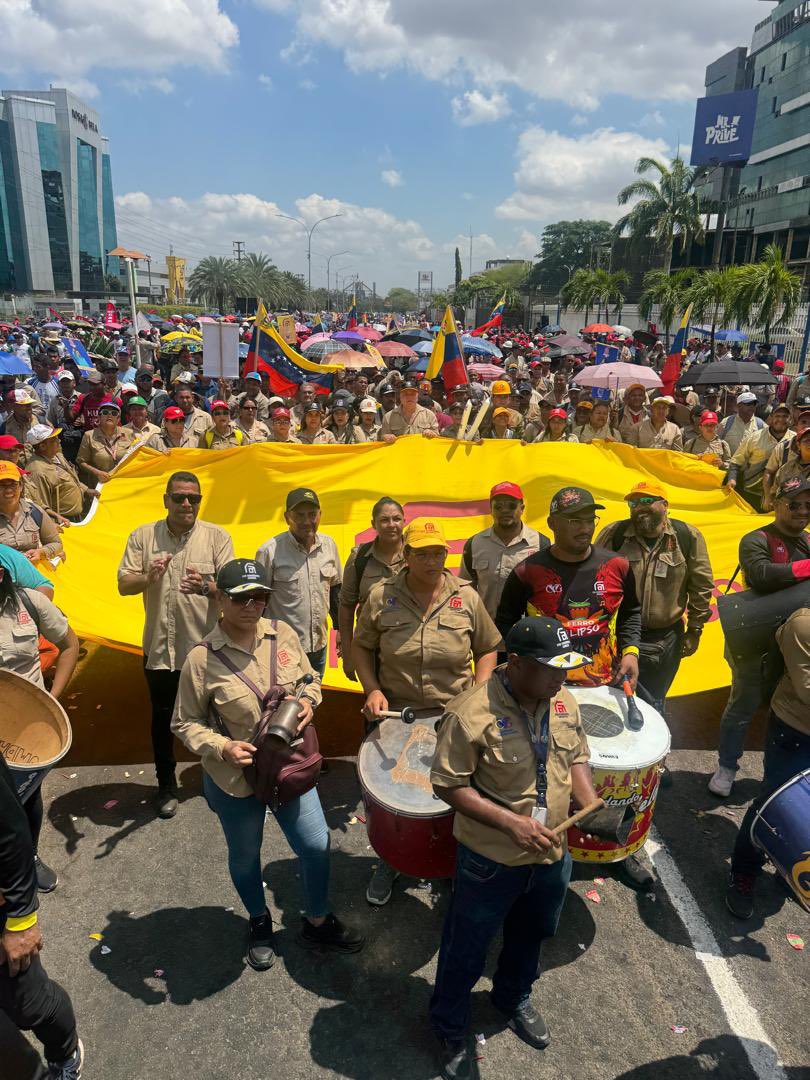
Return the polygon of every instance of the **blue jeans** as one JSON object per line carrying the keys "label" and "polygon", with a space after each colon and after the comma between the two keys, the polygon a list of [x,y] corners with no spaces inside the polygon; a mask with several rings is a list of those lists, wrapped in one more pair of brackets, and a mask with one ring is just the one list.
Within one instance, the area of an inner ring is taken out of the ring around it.
{"label": "blue jeans", "polygon": [[528,1000],[534,982],[538,977],[542,942],[556,933],[571,873],[571,860],[568,854],[555,863],[509,867],[482,856],[459,843],[453,896],[444,925],[435,986],[430,1005],[430,1018],[433,1029],[440,1038],[457,1039],[465,1036],[469,1027],[471,991],[483,973],[489,945],[499,929],[503,926],[503,944],[493,981],[493,998],[509,1013]]}
{"label": "blue jeans", "polygon": [[[264,913],[266,905],[261,866],[261,850],[265,820],[268,808],[253,796],[233,797],[224,791],[204,772],[203,787],[208,805],[219,818],[226,839],[229,871],[234,885],[250,917],[258,917]],[[306,913],[310,918],[321,918],[330,912],[328,897],[330,839],[317,790],[313,788],[302,796],[279,808],[275,816],[289,845],[299,858]]]}
{"label": "blue jeans", "polygon": [[751,662],[738,666],[726,648],[724,655],[731,669],[732,679],[729,697],[720,724],[719,764],[737,772],[739,765],[739,760],[742,755],[747,730],[761,703],[762,695],[762,681],[759,657]]}
{"label": "blue jeans", "polygon": [[776,790],[794,776],[810,767],[810,738],[779,719],[775,713],[771,712],[767,729],[763,768],[764,773],[760,791],[749,807],[740,827],[735,844],[731,862],[733,872],[757,875],[767,858],[751,841],[750,830],[758,810]]}
{"label": "blue jeans", "polygon": [[306,654],[312,667],[321,678],[323,678],[327,657],[327,645],[322,648]]}

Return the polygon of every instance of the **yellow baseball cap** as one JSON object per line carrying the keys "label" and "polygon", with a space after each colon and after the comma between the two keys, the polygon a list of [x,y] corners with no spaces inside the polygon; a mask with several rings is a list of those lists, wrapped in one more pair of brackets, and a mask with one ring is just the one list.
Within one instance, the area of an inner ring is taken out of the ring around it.
{"label": "yellow baseball cap", "polygon": [[639,496],[643,496],[654,497],[659,499],[668,500],[668,496],[665,488],[661,485],[653,482],[643,481],[638,481],[631,491],[624,497],[626,501]]}
{"label": "yellow baseball cap", "polygon": [[510,395],[512,391],[511,385],[507,381],[499,380],[492,383],[491,392],[494,395]]}
{"label": "yellow baseball cap", "polygon": [[17,466],[9,461],[2,460],[0,463],[0,481],[15,481],[19,483],[21,480],[21,475]]}
{"label": "yellow baseball cap", "polygon": [[422,548],[440,546],[448,549],[448,544],[442,526],[437,520],[428,518],[417,518],[409,524],[404,533],[404,543],[411,548]]}
{"label": "yellow baseball cap", "polygon": [[510,416],[510,410],[502,406],[497,408],[493,411],[492,416],[495,417],[501,415]]}

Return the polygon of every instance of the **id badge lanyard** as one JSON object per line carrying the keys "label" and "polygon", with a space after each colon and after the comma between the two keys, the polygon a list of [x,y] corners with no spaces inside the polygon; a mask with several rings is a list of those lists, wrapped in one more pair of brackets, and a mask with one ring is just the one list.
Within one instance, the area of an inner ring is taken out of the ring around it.
{"label": "id badge lanyard", "polygon": [[547,805],[547,794],[548,786],[547,763],[550,711],[547,707],[540,722],[539,729],[535,732],[527,717],[527,724],[532,741],[536,763],[536,792],[535,805],[532,811],[532,818],[545,826],[548,812]]}

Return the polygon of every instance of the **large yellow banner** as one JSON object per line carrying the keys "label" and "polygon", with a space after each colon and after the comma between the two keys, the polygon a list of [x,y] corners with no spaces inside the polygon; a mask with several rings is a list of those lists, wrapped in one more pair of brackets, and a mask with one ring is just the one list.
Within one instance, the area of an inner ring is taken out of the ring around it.
{"label": "large yellow banner", "polygon": [[[407,520],[427,514],[443,518],[451,545],[450,568],[457,569],[465,539],[490,524],[488,493],[493,484],[507,479],[521,484],[526,497],[526,521],[548,535],[546,519],[550,495],[568,483],[589,488],[605,506],[598,528],[627,515],[623,497],[640,477],[660,481],[668,488],[671,515],[699,527],[707,540],[717,590],[723,592],[737,564],[737,546],[742,535],[764,522],[740,498],[721,487],[719,471],[685,455],[613,444],[541,444],[525,447],[513,442],[487,441],[479,445],[411,436],[390,445],[308,446],[257,444],[227,451],[177,450],[167,455],[143,448],[123,463],[106,486],[90,520],[63,533],[67,562],[56,570],[56,598],[78,635],[120,648],[140,649],[143,613],[141,597],[118,597],[115,576],[128,534],[137,526],[164,517],[162,497],[168,475],[179,469],[196,472],[203,490],[200,517],[230,530],[238,557],[252,557],[262,542],[286,529],[283,513],[285,493],[299,485],[315,489],[322,503],[321,530],[335,538],[344,562],[353,545],[371,538],[370,509],[381,495],[391,495],[404,505]],[[672,692],[681,695],[729,684],[720,625],[714,611],[695,656],[684,661]],[[333,634],[325,686],[358,689],[344,678],[336,655]]]}

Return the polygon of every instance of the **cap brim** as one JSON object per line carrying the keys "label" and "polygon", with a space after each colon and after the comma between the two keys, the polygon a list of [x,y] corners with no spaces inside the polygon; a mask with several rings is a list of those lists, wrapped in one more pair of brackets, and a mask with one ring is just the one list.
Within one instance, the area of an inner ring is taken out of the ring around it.
{"label": "cap brim", "polygon": [[429,537],[410,540],[406,539],[407,546],[414,549],[433,547],[441,547],[449,551],[449,546],[446,540],[438,537]]}
{"label": "cap brim", "polygon": [[603,510],[607,508],[602,504],[593,503],[591,504],[586,504],[570,508],[571,509],[564,508],[559,509],[553,512],[567,516],[584,509]]}
{"label": "cap brim", "polygon": [[248,592],[262,591],[268,594],[272,591],[270,587],[264,584],[255,582],[243,583],[227,589],[221,590],[228,595],[236,595]]}
{"label": "cap brim", "polygon": [[[320,509],[320,503],[315,500],[307,498],[296,499],[294,503],[287,504],[286,509],[288,511],[305,504],[314,506]],[[282,419],[289,419],[289,417],[282,417]]]}
{"label": "cap brim", "polygon": [[590,658],[582,654],[570,650],[551,657],[540,657],[530,654],[531,658],[540,664],[560,670],[569,670],[579,668],[586,665],[590,662]]}

